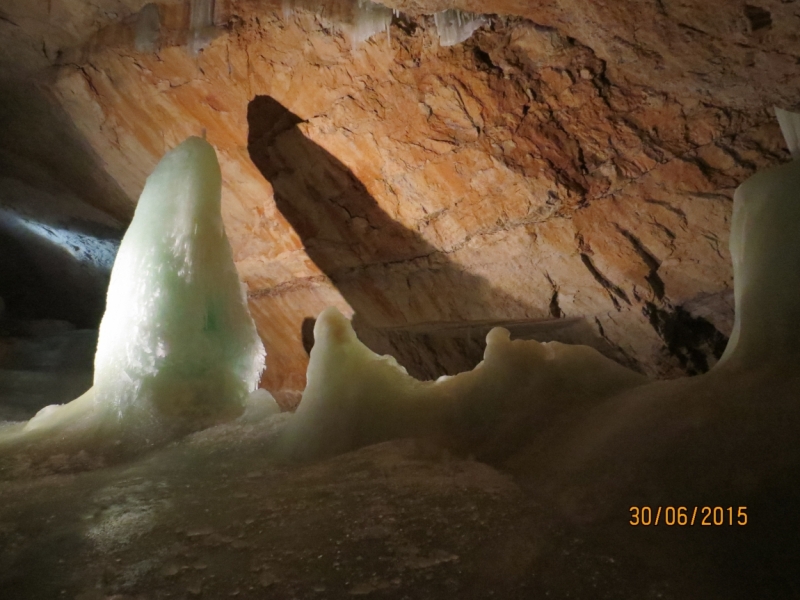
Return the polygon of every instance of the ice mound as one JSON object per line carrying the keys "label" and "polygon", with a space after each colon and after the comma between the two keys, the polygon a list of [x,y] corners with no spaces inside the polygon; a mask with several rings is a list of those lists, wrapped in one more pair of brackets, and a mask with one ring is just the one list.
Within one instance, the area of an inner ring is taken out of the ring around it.
{"label": "ice mound", "polygon": [[69,404],[46,407],[24,426],[7,427],[0,441],[49,439],[79,446],[107,443],[138,446],[158,443],[180,434],[238,417],[243,413],[250,393],[257,388],[264,365],[265,352],[247,307],[246,296],[238,277],[221,218],[221,174],[213,147],[204,140],[193,136],[165,155],[147,181],[131,223],[121,243],[111,275],[106,310],[100,326],[93,385],[87,393]]}
{"label": "ice mound", "polygon": [[296,458],[308,458],[334,454],[372,443],[409,436],[442,436],[473,446],[476,441],[490,442],[490,433],[520,428],[520,423],[553,419],[560,414],[600,400],[613,393],[645,383],[645,378],[615,363],[590,347],[519,340],[511,342],[508,330],[496,327],[488,335],[484,359],[474,370],[434,381],[422,382],[411,377],[392,357],[376,355],[358,340],[349,321],[334,308],[328,308],[317,319],[307,376],[307,386],[295,415],[288,424],[283,443],[284,450]]}
{"label": "ice mound", "polygon": [[[782,528],[797,496],[800,456],[795,437],[800,424],[800,355],[800,191],[800,159],[755,175],[742,184],[735,194],[731,247],[734,263],[736,326],[723,359],[707,374],[667,381],[647,381],[586,347],[512,340],[502,328],[489,332],[484,361],[471,371],[430,383],[413,380],[392,358],[376,356],[358,341],[348,321],[332,308],[318,318],[308,374],[308,385],[297,411],[282,434],[282,448],[296,458],[315,458],[394,438],[431,437],[462,454],[500,466],[515,477],[531,495],[576,526],[580,534],[616,539],[620,518],[632,506],[666,506],[677,502],[702,506],[759,506],[762,515],[772,511],[774,527]],[[800,115],[782,114],[782,124],[790,150],[797,150]]]}
{"label": "ice mound", "polygon": [[730,243],[734,271],[735,315],[734,328],[728,345],[718,365],[730,364],[752,367],[771,361],[780,362],[797,356],[800,337],[800,251],[800,172],[800,115],[776,109],[777,116],[793,160],[788,163],[757,173],[742,184],[735,192]]}

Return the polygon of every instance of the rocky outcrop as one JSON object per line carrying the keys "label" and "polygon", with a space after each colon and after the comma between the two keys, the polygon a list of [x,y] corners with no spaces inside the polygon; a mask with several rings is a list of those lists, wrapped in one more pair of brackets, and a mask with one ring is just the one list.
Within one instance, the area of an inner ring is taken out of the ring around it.
{"label": "rocky outcrop", "polygon": [[[731,268],[727,242],[733,188],[750,174],[787,157],[769,107],[797,97],[795,73],[800,44],[788,25],[798,10],[792,3],[767,2],[762,8],[735,2],[711,9],[700,3],[622,1],[603,8],[570,0],[439,3],[427,1],[385,3],[405,13],[392,21],[390,40],[380,35],[354,49],[329,11],[329,19],[304,9],[285,16],[278,5],[244,1],[216,2],[213,19],[217,29],[193,46],[190,3],[158,2],[159,34],[143,47],[134,9],[52,59],[59,67],[54,89],[63,108],[127,196],[134,199],[160,155],[185,137],[203,131],[219,151],[224,180],[223,213],[240,274],[248,286],[251,308],[268,351],[264,384],[285,405],[292,405],[304,385],[309,323],[328,304],[357,315],[360,333],[375,349],[393,352],[415,375],[429,377],[469,368],[480,355],[482,334],[492,323],[515,324],[521,336],[588,342],[607,354],[650,375],[671,376],[705,370],[718,358],[732,324]],[[461,45],[441,47],[430,13],[452,6],[492,16],[487,24]],[[558,327],[558,319],[582,325]]]}

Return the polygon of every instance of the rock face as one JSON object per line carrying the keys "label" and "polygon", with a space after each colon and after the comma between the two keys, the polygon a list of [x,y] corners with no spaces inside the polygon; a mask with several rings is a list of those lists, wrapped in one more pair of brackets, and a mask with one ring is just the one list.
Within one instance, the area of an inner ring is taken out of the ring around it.
{"label": "rock face", "polygon": [[[119,222],[68,194],[53,195],[10,178],[0,177],[0,291],[12,316],[17,317],[44,317],[67,320],[82,327],[96,326],[103,314],[110,273],[124,228]],[[75,289],[81,290],[80,295],[75,294]]]}
{"label": "rock face", "polygon": [[215,3],[212,25],[197,38],[190,2],[151,3],[137,18],[133,3],[94,34],[79,35],[47,59],[59,66],[52,87],[62,107],[127,197],[135,198],[160,156],[187,136],[205,131],[219,153],[223,175],[223,214],[239,272],[249,289],[250,306],[268,353],[263,383],[285,407],[296,402],[304,384],[311,321],[329,304],[356,316],[359,333],[375,350],[393,353],[415,376],[432,377],[469,368],[480,356],[483,335],[491,324],[501,323],[520,336],[587,342],[621,362],[657,377],[705,371],[721,354],[732,325],[731,265],[727,246],[732,190],[751,173],[788,157],[770,109],[773,103],[789,106],[800,90],[795,74],[800,42],[791,25],[800,13],[795,4],[769,1],[758,7],[735,1],[712,9],[702,2],[624,0],[602,8],[573,0],[460,2],[458,8],[492,15],[487,24],[461,45],[441,47],[430,14],[452,5],[426,0],[385,3],[405,13],[392,21],[390,40],[380,34],[355,49],[337,25],[338,13],[300,10],[285,15],[277,4],[234,0]]}

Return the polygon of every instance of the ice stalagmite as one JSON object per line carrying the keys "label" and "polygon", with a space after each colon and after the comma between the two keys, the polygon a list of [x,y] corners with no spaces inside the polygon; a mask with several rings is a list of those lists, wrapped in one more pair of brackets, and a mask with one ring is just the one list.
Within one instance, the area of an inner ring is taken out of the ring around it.
{"label": "ice stalagmite", "polygon": [[213,419],[239,414],[247,394],[257,387],[264,361],[264,350],[250,315],[221,219],[221,174],[213,147],[201,138],[192,137],[164,157],[146,183],[134,219],[123,240],[111,276],[106,312],[101,324],[95,364],[95,392],[99,399],[109,399],[121,413],[146,400],[161,414],[191,419]]}
{"label": "ice stalagmite", "polygon": [[731,338],[719,365],[730,363],[740,367],[746,365],[754,367],[769,361],[782,361],[796,357],[800,347],[800,253],[796,250],[800,245],[800,115],[777,109],[777,116],[788,146],[794,158],[791,162],[758,173],[742,184],[735,192],[730,246],[733,262],[735,298],[735,322]]}
{"label": "ice stalagmite", "polygon": [[221,175],[214,149],[203,138],[191,137],[165,156],[145,184],[132,222],[123,239],[111,275],[106,309],[99,332],[93,388],[70,404],[45,408],[27,424],[21,435],[78,438],[84,436],[137,443],[153,443],[241,415],[249,393],[257,387],[264,363],[265,352],[247,307],[221,217]]}

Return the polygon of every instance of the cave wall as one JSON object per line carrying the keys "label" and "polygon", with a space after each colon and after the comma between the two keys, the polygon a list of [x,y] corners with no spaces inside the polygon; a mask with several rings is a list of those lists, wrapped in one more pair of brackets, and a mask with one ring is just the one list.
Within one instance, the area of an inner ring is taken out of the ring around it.
{"label": "cave wall", "polygon": [[[286,16],[277,3],[233,0],[215,3],[212,28],[200,48],[192,45],[190,2],[159,2],[159,35],[153,48],[137,44],[136,5],[91,27],[48,57],[51,91],[124,195],[134,200],[161,154],[187,136],[204,132],[218,150],[223,174],[223,218],[268,356],[264,384],[285,406],[294,403],[303,387],[308,345],[303,346],[302,326],[329,304],[357,317],[362,333],[378,350],[394,352],[416,375],[429,376],[468,368],[480,353],[480,337],[491,323],[515,324],[526,331],[540,321],[582,318],[581,340],[652,376],[671,376],[702,371],[715,361],[731,329],[733,310],[728,233],[733,189],[750,174],[788,157],[769,109],[775,103],[789,108],[797,96],[796,65],[800,47],[794,28],[800,10],[792,3],[624,1],[607,5],[569,1],[385,2],[406,13],[393,21],[390,40],[381,34],[354,49],[335,21],[302,9]],[[430,12],[453,6],[492,15],[491,22],[463,44],[444,48],[437,42]]]}
{"label": "cave wall", "polygon": [[0,72],[0,297],[4,299],[10,319],[64,319],[79,327],[97,328],[104,310],[106,290],[115,253],[134,205],[104,169],[101,161],[60,106],[46,80]]}

